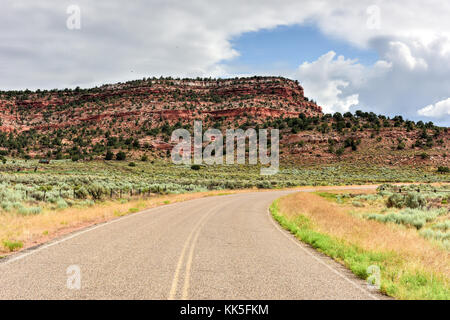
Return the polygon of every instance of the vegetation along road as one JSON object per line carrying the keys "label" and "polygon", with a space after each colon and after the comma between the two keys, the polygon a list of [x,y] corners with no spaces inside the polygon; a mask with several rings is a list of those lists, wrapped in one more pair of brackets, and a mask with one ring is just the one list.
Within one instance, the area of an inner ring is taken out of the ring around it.
{"label": "vegetation along road", "polygon": [[6,258],[0,264],[0,299],[114,299],[310,299],[383,299],[383,295],[368,289],[364,281],[359,279],[341,265],[298,241],[275,222],[268,210],[270,204],[276,199],[293,191],[269,191],[209,197],[158,207],[127,216],[77,232],[44,245]]}

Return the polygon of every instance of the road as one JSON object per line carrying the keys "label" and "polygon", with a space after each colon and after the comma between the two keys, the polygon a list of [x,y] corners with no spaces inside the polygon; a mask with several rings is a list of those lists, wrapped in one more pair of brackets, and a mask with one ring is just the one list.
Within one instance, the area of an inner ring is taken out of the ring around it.
{"label": "road", "polygon": [[43,246],[14,255],[0,263],[0,299],[383,299],[382,295],[367,289],[364,281],[358,279],[339,264],[301,243],[279,227],[267,211],[271,201],[291,191],[270,191],[208,197],[164,206],[147,210],[86,229],[56,240]]}

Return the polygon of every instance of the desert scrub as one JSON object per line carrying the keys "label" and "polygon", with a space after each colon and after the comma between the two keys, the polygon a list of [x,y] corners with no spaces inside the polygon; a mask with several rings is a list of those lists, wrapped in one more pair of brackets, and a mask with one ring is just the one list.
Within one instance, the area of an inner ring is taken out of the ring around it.
{"label": "desert scrub", "polygon": [[446,241],[450,240],[450,232],[444,232],[439,230],[425,229],[420,231],[420,234],[424,237],[428,239],[430,239],[442,241]]}
{"label": "desert scrub", "polygon": [[408,207],[413,209],[418,208],[422,208],[426,206],[427,202],[425,196],[417,192],[410,192],[404,195],[397,193],[390,195],[386,201],[386,206],[389,208],[393,207],[398,208]]}
{"label": "desert scrub", "polygon": [[438,199],[436,198],[444,199],[448,199],[450,196],[448,183],[440,186],[436,186],[429,184],[420,184],[402,185],[382,184],[377,189],[378,194],[385,196],[389,196],[395,193],[399,193],[400,191],[404,193],[418,193],[422,196],[427,199]]}
{"label": "desert scrub", "polygon": [[64,209],[68,207],[69,206],[67,202],[64,199],[60,198],[56,201],[56,207],[59,209]]}
{"label": "desert scrub", "polygon": [[361,194],[363,195],[359,195],[355,196],[355,200],[368,201],[375,201],[379,199],[380,199],[380,195],[376,194]]}
{"label": "desert scrub", "polygon": [[[269,176],[260,176],[260,165],[224,165],[202,166],[200,170],[192,170],[190,165],[176,165],[161,160],[141,162],[135,167],[130,167],[125,161],[98,161],[76,162],[64,160],[54,160],[43,166],[35,160],[14,160],[0,168],[1,179],[0,188],[0,211],[5,212],[17,211],[17,202],[24,207],[39,206],[43,208],[65,208],[64,200],[69,207],[83,205],[87,201],[103,201],[123,199],[130,199],[137,196],[147,196],[201,192],[213,190],[230,190],[256,188],[272,189],[303,186],[364,184],[368,183],[426,181],[448,181],[448,175],[429,172],[425,175],[423,170],[409,167],[392,168],[376,166],[324,165],[297,166],[297,167],[282,166],[277,174]],[[333,196],[335,201],[345,203],[349,200],[347,195]],[[447,201],[447,195],[441,193],[441,201]],[[430,188],[420,192],[434,192]],[[363,204],[365,199],[355,199]],[[36,166],[40,169],[35,171]]]}
{"label": "desert scrub", "polygon": [[415,227],[416,229],[420,229],[425,226],[426,223],[432,221],[438,217],[438,216],[446,214],[447,212],[445,208],[431,210],[411,209],[407,208],[399,212],[393,212],[385,214],[370,214],[366,216],[370,220],[374,220],[386,223],[388,222],[392,222],[397,224],[401,224],[407,226]]}
{"label": "desert scrub", "polygon": [[352,205],[355,207],[363,207],[365,206],[362,202],[354,200],[353,202],[352,200]]}
{"label": "desert scrub", "polygon": [[18,209],[18,214],[23,215],[36,215],[41,213],[42,212],[42,208],[38,206],[34,207],[22,207]]}
{"label": "desert scrub", "polygon": [[446,221],[439,223],[437,223],[431,226],[432,229],[443,230],[441,231],[446,231],[450,229],[450,220],[446,220]]}
{"label": "desert scrub", "polygon": [[440,245],[445,249],[450,251],[450,232],[448,231],[444,231],[433,229],[424,229],[419,232],[421,236],[422,236],[427,239],[433,240],[434,241]]}

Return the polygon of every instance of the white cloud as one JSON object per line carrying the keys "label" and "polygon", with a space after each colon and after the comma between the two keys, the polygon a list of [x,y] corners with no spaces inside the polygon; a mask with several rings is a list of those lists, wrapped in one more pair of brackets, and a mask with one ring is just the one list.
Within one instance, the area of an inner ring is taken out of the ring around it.
{"label": "white cloud", "polygon": [[399,41],[390,41],[389,44],[389,49],[386,53],[386,57],[391,61],[397,65],[404,67],[410,70],[419,69],[423,69],[425,70],[429,67],[423,58],[419,58],[413,57],[411,50],[406,44]]}
{"label": "white cloud", "polygon": [[314,98],[319,105],[323,106],[324,112],[332,113],[338,111],[343,112],[348,111],[351,106],[358,104],[358,94],[353,92],[344,93],[344,90],[352,83],[360,82],[364,67],[353,60],[346,59],[342,56],[338,56],[335,60],[336,52],[330,51],[313,62],[304,62],[298,69],[294,77],[300,80],[308,96]]}
{"label": "white cloud", "polygon": [[362,65],[355,60],[339,56],[335,52],[331,51],[323,55],[313,62],[305,62],[290,76],[299,80],[305,89],[306,95],[314,99],[323,106],[325,112],[342,112],[359,109],[389,115],[395,115],[400,114],[407,118],[417,120],[422,116],[434,117],[439,125],[449,126],[450,122],[447,100],[424,108],[417,112],[422,106],[429,104],[429,100],[437,100],[441,97],[446,95],[450,86],[450,55],[441,50],[446,39],[437,39],[427,44],[416,43],[412,40],[402,39],[402,41],[385,41],[376,45],[382,59],[369,66]]}
{"label": "white cloud", "polygon": [[448,99],[440,101],[435,104],[432,104],[425,107],[417,111],[418,114],[423,116],[435,118],[447,117],[450,116],[450,98],[448,98]]}
{"label": "white cloud", "polygon": [[303,62],[292,76],[300,81],[305,90],[307,96],[314,98],[323,108],[325,112],[329,113],[349,111],[351,107],[356,107],[360,104],[359,91],[364,87],[369,86],[372,81],[381,77],[391,70],[392,64],[385,61],[381,60],[376,63],[371,67],[364,66],[356,60],[346,58],[342,56],[336,57],[335,51],[331,51],[323,55],[313,62]]}

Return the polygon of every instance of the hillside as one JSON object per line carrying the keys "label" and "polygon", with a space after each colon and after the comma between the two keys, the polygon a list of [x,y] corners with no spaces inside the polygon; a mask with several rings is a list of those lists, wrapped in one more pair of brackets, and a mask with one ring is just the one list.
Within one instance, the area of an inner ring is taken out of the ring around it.
{"label": "hillside", "polygon": [[151,78],[87,89],[40,91],[16,91],[0,92],[0,155],[25,158],[50,158],[54,159],[71,158],[75,160],[103,159],[109,149],[113,154],[123,150],[128,158],[139,158],[145,155],[149,158],[167,157],[172,146],[169,142],[170,132],[179,127],[191,129],[194,119],[203,120],[204,127],[227,128],[279,128],[281,133],[281,159],[286,163],[326,163],[343,161],[388,164],[448,166],[449,131],[429,123],[406,121],[399,116],[392,119],[365,112],[325,115],[315,102],[305,97],[303,89],[296,81],[277,77],[254,77],[229,79],[191,79]]}

